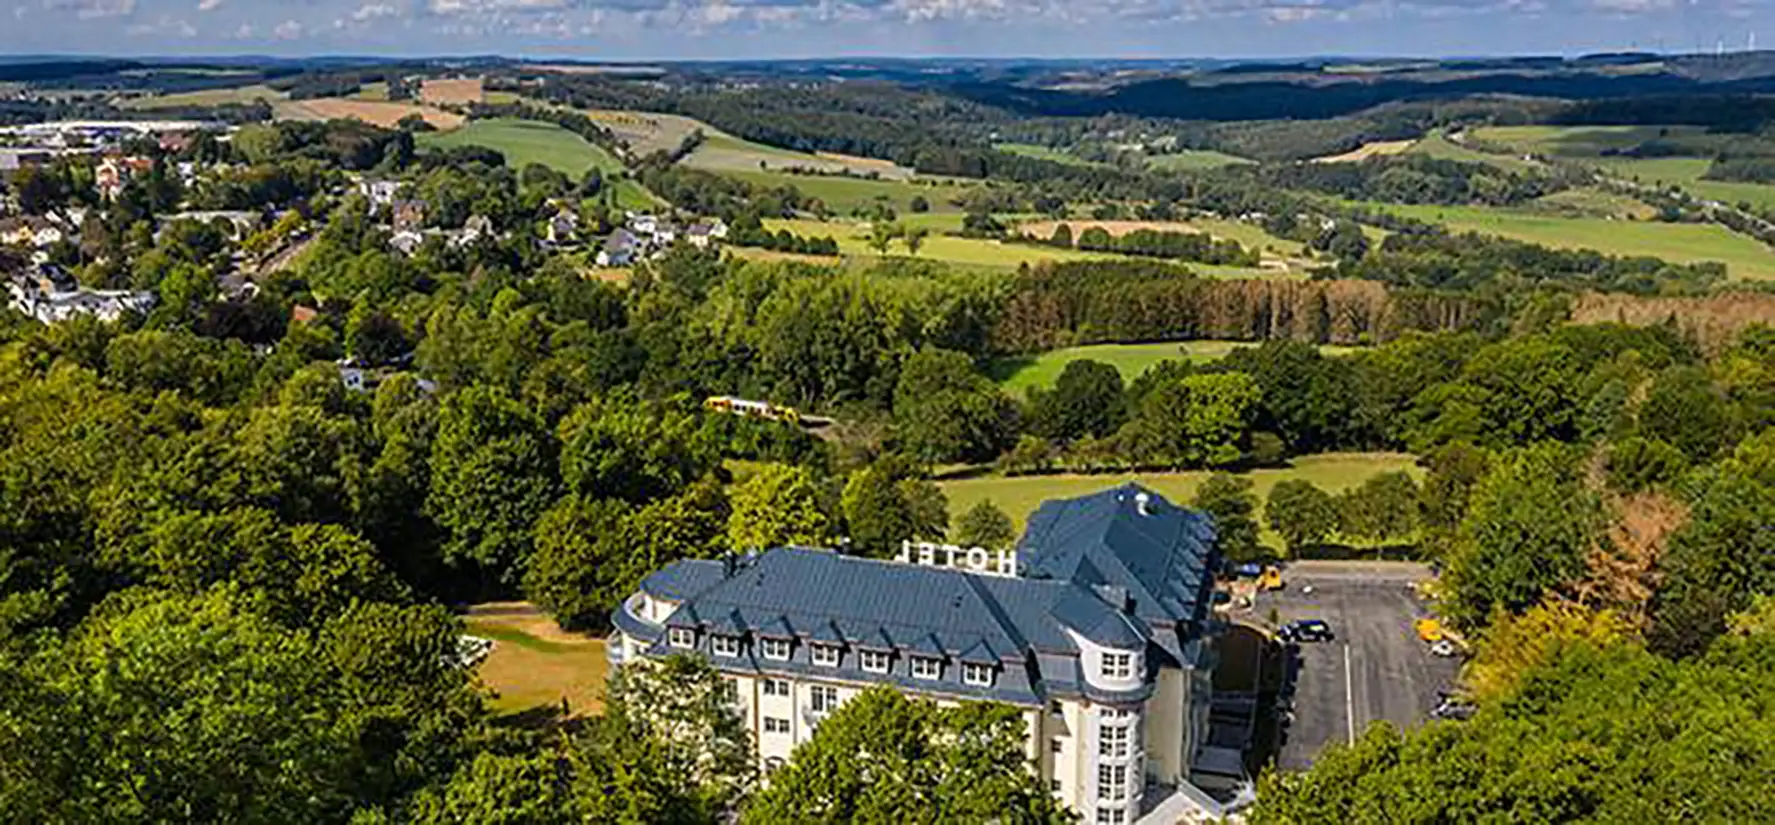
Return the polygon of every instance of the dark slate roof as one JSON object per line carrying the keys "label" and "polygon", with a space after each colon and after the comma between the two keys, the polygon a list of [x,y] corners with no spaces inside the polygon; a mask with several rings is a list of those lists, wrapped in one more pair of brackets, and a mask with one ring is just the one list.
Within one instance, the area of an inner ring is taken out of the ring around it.
{"label": "dark slate roof", "polygon": [[1025,577],[1060,579],[1084,585],[1125,589],[1135,614],[1150,622],[1194,623],[1204,619],[1212,583],[1209,573],[1214,536],[1210,519],[1206,515],[1177,506],[1138,484],[1129,483],[1094,494],[1072,499],[1047,501],[1032,515],[1019,549],[1019,560]]}
{"label": "dark slate roof", "polygon": [[[1184,658],[1183,647],[1200,632],[1208,601],[1213,534],[1206,516],[1176,506],[1137,485],[1129,484],[1080,498],[1045,503],[1032,518],[1020,547],[1021,575],[1014,578],[851,557],[820,549],[784,548],[726,561],[685,560],[648,576],[640,586],[647,594],[679,604],[664,626],[697,628],[697,648],[709,652],[709,633],[794,639],[789,661],[761,659],[755,646],[744,645],[741,657],[718,657],[719,668],[760,673],[809,673],[1030,704],[1055,696],[1085,695],[1100,702],[1140,701],[1151,688],[1108,695],[1082,680],[1074,634],[1114,649],[1147,649],[1149,666]],[[651,653],[670,653],[661,629],[630,614],[625,604],[614,620],[625,633],[652,644]],[[964,684],[960,662],[995,663],[998,672],[991,688]],[[936,683],[911,677],[908,658],[916,655],[945,659],[942,676]],[[812,666],[809,643],[846,644],[838,669]],[[859,671],[856,649],[892,652],[889,674]]]}

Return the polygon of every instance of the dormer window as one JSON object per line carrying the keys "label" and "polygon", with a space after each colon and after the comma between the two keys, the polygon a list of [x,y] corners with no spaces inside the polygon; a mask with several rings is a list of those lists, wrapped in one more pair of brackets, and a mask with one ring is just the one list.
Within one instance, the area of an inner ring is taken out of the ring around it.
{"label": "dormer window", "polygon": [[719,634],[712,636],[711,643],[713,653],[718,656],[729,657],[736,657],[740,655],[741,647],[741,642],[738,637]]}
{"label": "dormer window", "polygon": [[973,663],[963,663],[963,680],[965,684],[977,686],[989,687],[993,684],[994,674],[992,666],[987,664]]}
{"label": "dormer window", "polygon": [[1101,655],[1101,674],[1105,680],[1124,681],[1133,678],[1133,653],[1106,652]]}
{"label": "dormer window", "polygon": [[888,673],[890,657],[888,653],[874,650],[859,650],[859,663],[862,669],[869,672],[880,673]]}
{"label": "dormer window", "polygon": [[811,648],[811,658],[814,665],[822,667],[838,667],[840,662],[840,650],[836,645],[820,644],[813,644]]}
{"label": "dormer window", "polygon": [[788,640],[771,638],[760,638],[759,643],[760,651],[764,658],[779,661],[789,660],[791,644]]}
{"label": "dormer window", "polygon": [[695,631],[689,628],[673,627],[668,630],[668,642],[671,647],[687,649],[694,647],[695,639]]}
{"label": "dormer window", "polygon": [[936,658],[921,656],[914,656],[911,660],[911,673],[914,678],[928,680],[935,680],[941,678],[942,661]]}

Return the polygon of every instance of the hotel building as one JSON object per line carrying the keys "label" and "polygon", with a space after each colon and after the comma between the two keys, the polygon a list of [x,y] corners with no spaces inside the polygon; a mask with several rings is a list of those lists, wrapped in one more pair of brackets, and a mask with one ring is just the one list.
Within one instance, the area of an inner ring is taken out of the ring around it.
{"label": "hotel building", "polygon": [[1208,518],[1131,484],[1075,499],[1048,501],[1033,515],[1014,553],[909,545],[899,561],[865,559],[818,549],[784,547],[740,559],[680,561],[654,573],[616,610],[610,655],[614,664],[683,652],[699,652],[736,685],[741,714],[754,735],[761,767],[767,771],[783,764],[826,716],[860,691],[880,683],[942,702],[989,699],[1020,707],[1027,724],[1027,755],[1055,796],[1089,822],[1116,825],[1138,820],[1147,789],[1171,789],[1188,783],[1193,762],[1207,743],[1213,658],[1210,630],[1214,536]]}

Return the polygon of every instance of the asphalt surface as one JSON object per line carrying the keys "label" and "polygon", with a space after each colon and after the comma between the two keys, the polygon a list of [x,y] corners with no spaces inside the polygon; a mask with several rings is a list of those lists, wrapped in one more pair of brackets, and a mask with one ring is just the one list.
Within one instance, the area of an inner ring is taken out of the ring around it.
{"label": "asphalt surface", "polygon": [[1327,621],[1336,635],[1333,641],[1302,643],[1292,661],[1293,720],[1284,728],[1278,762],[1284,770],[1304,769],[1326,745],[1356,737],[1372,722],[1386,720],[1403,729],[1421,723],[1438,702],[1438,691],[1452,686],[1459,660],[1434,657],[1416,634],[1412,622],[1424,614],[1410,583],[1428,574],[1416,565],[1374,565],[1323,563],[1304,563],[1291,566],[1285,573],[1286,589],[1258,596],[1254,614],[1266,618],[1273,607],[1282,621],[1315,618]]}

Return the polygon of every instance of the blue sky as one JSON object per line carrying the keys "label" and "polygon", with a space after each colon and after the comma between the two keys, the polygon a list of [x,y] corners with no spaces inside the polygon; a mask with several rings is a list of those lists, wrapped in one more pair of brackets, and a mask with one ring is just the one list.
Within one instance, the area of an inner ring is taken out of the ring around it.
{"label": "blue sky", "polygon": [[489,54],[587,59],[873,56],[1267,57],[1312,54],[1399,55],[1574,53],[1635,48],[1684,51],[1742,47],[1757,33],[1775,48],[1775,0],[275,0],[9,0],[15,21],[0,31],[0,53],[193,54],[368,54],[401,55]]}

